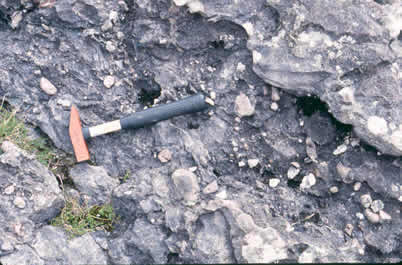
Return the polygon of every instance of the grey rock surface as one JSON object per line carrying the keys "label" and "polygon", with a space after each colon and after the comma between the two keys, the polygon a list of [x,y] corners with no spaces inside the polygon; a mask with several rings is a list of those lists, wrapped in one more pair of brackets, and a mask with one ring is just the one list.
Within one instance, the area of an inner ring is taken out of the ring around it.
{"label": "grey rock surface", "polygon": [[69,240],[67,235],[62,229],[51,226],[43,226],[37,233],[32,243],[32,247],[36,253],[40,256],[41,259],[45,261],[44,264],[108,264],[107,256],[101,248],[90,234],[86,234],[80,237]]}
{"label": "grey rock surface", "polygon": [[[318,1],[252,0],[248,1],[190,0],[104,0],[56,0],[46,4],[25,0],[0,0],[0,96],[18,110],[17,116],[40,128],[59,149],[73,154],[68,132],[69,112],[72,103],[78,107],[83,125],[90,126],[117,119],[150,106],[167,103],[201,91],[214,101],[208,111],[175,118],[144,128],[96,137],[87,142],[93,162],[77,165],[68,171],[76,187],[67,189],[70,194],[86,194],[93,204],[104,203],[109,198],[121,220],[111,234],[92,233],[69,241],[61,230],[47,226],[47,222],[59,212],[63,202],[55,176],[10,144],[6,144],[0,162],[0,213],[4,221],[0,226],[0,261],[3,265],[92,263],[107,264],[293,262],[400,262],[401,234],[400,204],[402,200],[401,157],[402,119],[400,7],[399,1]],[[370,220],[363,214],[366,209],[359,198],[368,193],[373,201],[382,201],[381,210]],[[40,85],[41,77],[46,77],[58,91],[44,91]],[[163,150],[169,150],[171,155],[160,156]],[[330,187],[337,187],[339,192],[331,193]],[[246,166],[251,159],[259,163]],[[127,180],[117,182],[127,174]]]}
{"label": "grey rock surface", "polygon": [[75,166],[70,170],[69,174],[74,183],[75,187],[79,190],[83,198],[87,201],[88,205],[101,205],[109,202],[113,189],[117,187],[120,183],[118,179],[109,176],[106,171],[103,167],[91,166],[86,163],[84,164],[79,164]]}
{"label": "grey rock surface", "polygon": [[286,1],[265,1],[261,0],[241,2],[231,1],[219,4],[219,1],[205,1],[201,0],[191,1],[174,0],[177,5],[185,5],[217,20],[225,17],[244,28],[249,37],[247,45],[253,56],[253,69],[263,80],[270,84],[298,95],[316,95],[328,104],[333,115],[342,122],[353,125],[356,133],[363,139],[386,154],[402,155],[402,87],[400,50],[394,50],[389,45],[394,42],[399,42],[398,37],[399,32],[396,25],[400,16],[401,4],[396,1],[391,5],[381,5],[373,1],[357,1],[353,3],[338,1],[304,1],[297,3]]}

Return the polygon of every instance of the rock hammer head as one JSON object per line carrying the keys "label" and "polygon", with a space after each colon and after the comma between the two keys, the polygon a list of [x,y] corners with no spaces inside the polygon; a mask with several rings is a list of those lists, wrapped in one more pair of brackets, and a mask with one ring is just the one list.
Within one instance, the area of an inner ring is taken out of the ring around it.
{"label": "rock hammer head", "polygon": [[80,162],[90,160],[89,150],[88,149],[82,130],[81,122],[77,108],[73,105],[71,108],[70,115],[69,132],[71,141],[74,151],[77,162]]}

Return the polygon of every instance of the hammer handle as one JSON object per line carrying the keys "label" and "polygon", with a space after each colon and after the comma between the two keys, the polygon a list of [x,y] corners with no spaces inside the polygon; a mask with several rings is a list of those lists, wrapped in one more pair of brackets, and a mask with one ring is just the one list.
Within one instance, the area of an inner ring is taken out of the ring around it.
{"label": "hammer handle", "polygon": [[96,126],[83,128],[83,134],[85,139],[88,139],[97,136],[121,130],[122,129],[135,129],[150,125],[173,117],[202,111],[208,108],[208,103],[206,103],[204,95],[200,93],[181,100],[147,109],[130,115],[121,119],[106,123]]}

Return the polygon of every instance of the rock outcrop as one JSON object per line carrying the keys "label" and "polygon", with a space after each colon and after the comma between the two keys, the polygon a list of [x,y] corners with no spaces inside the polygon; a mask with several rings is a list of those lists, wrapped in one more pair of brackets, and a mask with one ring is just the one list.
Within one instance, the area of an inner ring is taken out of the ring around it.
{"label": "rock outcrop", "polygon": [[0,0],[0,96],[17,109],[17,116],[40,128],[60,150],[73,154],[68,132],[69,113],[72,103],[78,107],[84,127],[117,119],[148,107],[173,101],[197,92],[204,92],[211,106],[209,111],[175,118],[133,131],[128,130],[91,139],[88,143],[93,163],[76,165],[68,172],[77,192],[91,204],[111,203],[121,219],[112,233],[95,232],[70,240],[62,230],[47,224],[63,207],[63,198],[55,176],[31,157],[7,141],[3,143],[0,158],[0,228],[0,264],[66,264],[85,263],[108,264],[165,263],[366,262],[400,262],[401,232],[400,204],[402,200],[402,75],[401,8],[399,1],[239,0],[118,0]]}

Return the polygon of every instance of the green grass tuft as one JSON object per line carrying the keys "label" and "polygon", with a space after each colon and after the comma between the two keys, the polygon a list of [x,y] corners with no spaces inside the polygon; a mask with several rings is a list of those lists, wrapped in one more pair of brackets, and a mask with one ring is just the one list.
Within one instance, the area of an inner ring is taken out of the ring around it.
{"label": "green grass tuft", "polygon": [[68,231],[71,237],[84,235],[83,234],[97,230],[112,231],[114,223],[117,221],[117,216],[114,212],[113,207],[109,204],[101,205],[97,205],[90,207],[85,206],[87,205],[80,205],[78,201],[74,199],[70,199],[66,201],[66,204],[61,213],[61,214],[51,221],[51,225],[62,227],[67,231]]}
{"label": "green grass tuft", "polygon": [[39,162],[49,167],[50,163],[56,160],[57,156],[52,150],[47,142],[45,138],[38,138],[33,140],[28,137],[28,131],[24,123],[17,119],[14,112],[6,110],[3,106],[0,106],[0,144],[4,141],[11,141],[22,149],[23,149],[31,153],[35,154]]}

